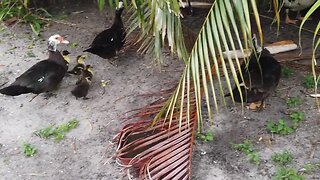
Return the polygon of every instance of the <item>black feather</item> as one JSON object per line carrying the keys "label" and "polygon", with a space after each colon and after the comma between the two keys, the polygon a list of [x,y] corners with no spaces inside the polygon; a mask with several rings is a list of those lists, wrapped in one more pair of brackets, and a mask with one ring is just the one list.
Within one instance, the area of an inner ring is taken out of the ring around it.
{"label": "black feather", "polygon": [[115,12],[115,18],[113,24],[110,28],[103,31],[95,37],[92,43],[89,48],[83,51],[84,52],[89,52],[93,54],[95,54],[105,59],[114,57],[117,53],[118,50],[119,52],[125,43],[126,32],[125,31],[121,17],[122,11],[123,11],[123,7],[118,9]]}

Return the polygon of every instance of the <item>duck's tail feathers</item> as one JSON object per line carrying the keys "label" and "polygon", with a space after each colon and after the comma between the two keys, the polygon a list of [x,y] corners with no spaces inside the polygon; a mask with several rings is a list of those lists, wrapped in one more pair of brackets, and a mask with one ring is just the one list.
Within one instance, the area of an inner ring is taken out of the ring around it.
{"label": "duck's tail feathers", "polygon": [[22,86],[16,85],[13,85],[6,87],[2,89],[0,89],[0,93],[3,94],[11,96],[17,96],[22,94],[31,93],[32,91],[32,89]]}

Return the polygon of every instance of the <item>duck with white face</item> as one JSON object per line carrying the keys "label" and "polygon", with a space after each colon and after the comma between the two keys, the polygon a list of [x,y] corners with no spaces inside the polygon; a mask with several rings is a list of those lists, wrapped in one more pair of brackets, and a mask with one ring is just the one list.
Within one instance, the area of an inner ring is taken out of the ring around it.
{"label": "duck with white face", "polygon": [[[297,21],[303,19],[303,17],[301,17],[300,11],[305,9],[313,5],[316,1],[317,0],[285,0],[283,1],[284,7],[288,8],[286,10],[286,16],[285,23],[288,24],[296,24]],[[289,14],[289,10],[298,12],[297,13],[297,16],[295,20],[290,19]]]}
{"label": "duck with white face", "polygon": [[35,64],[18,77],[16,79],[10,86],[0,89],[0,93],[11,96],[17,96],[22,94],[31,93],[38,94],[51,91],[57,88],[60,83],[65,75],[67,71],[69,63],[65,60],[61,53],[57,49],[57,45],[62,44],[68,44],[69,42],[59,35],[57,34],[52,36],[48,40],[48,49],[49,55],[48,59],[43,60]]}

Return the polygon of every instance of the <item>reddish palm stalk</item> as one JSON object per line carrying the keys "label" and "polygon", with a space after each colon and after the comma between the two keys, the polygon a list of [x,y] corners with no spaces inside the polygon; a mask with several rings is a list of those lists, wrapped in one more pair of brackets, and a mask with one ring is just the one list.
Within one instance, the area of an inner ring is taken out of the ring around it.
{"label": "reddish palm stalk", "polygon": [[[151,117],[160,112],[162,108],[165,104],[169,95],[167,98],[165,98],[141,109],[136,113],[128,118],[144,118],[149,117],[149,120],[140,120],[136,122],[128,124],[123,128],[119,135],[119,139],[117,153],[116,157],[120,164],[130,169],[134,169],[138,174],[139,179],[191,179],[191,167],[192,149],[194,138],[194,132],[197,120],[195,96],[190,97],[190,121],[187,120],[186,107],[183,112],[183,117],[180,125],[178,121],[180,115],[179,108],[176,108],[173,117],[174,117],[172,122],[165,121],[163,117],[161,118],[152,126]],[[169,91],[167,95],[171,94]]]}

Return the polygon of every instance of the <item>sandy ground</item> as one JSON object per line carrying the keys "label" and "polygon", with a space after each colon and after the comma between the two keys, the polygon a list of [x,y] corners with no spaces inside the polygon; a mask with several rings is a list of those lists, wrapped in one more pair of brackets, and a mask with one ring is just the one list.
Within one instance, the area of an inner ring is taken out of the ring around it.
{"label": "sandy ground", "polygon": [[[65,77],[59,89],[54,92],[55,96],[47,98],[42,94],[29,103],[33,95],[31,94],[14,97],[0,96],[0,179],[126,179],[126,175],[111,157],[116,149],[110,142],[123,125],[120,119],[126,116],[126,112],[144,105],[153,100],[135,96],[164,89],[171,88],[179,77],[183,64],[173,57],[166,55],[169,67],[158,68],[149,57],[138,55],[133,49],[119,55],[117,68],[107,61],[91,54],[87,59],[87,63],[93,65],[95,74],[92,86],[88,94],[89,100],[75,99],[70,93],[76,81],[75,76]],[[306,96],[299,91],[305,89],[301,84],[304,74],[296,72],[292,78],[281,79],[278,89],[274,95],[267,100],[267,109],[258,113],[245,110],[242,115],[240,105],[233,107],[231,101],[227,101],[228,105],[221,108],[220,114],[215,117],[214,124],[210,129],[214,134],[214,141],[208,142],[196,141],[193,157],[193,179],[271,179],[276,167],[270,160],[272,153],[288,149],[293,155],[293,162],[289,165],[299,170],[307,163],[320,163],[320,152],[316,145],[320,143],[320,116],[316,108],[314,99]],[[73,60],[83,49],[89,45],[94,36],[112,23],[112,15],[107,15],[107,23],[104,15],[99,14],[95,5],[80,6],[76,5],[71,9],[63,9],[68,15],[67,21],[76,24],[75,26],[53,23],[49,27],[45,28],[41,38],[35,38],[28,26],[18,25],[11,28],[5,28],[0,33],[0,85],[13,82],[15,78],[38,61],[46,58],[46,40],[50,35],[58,33],[71,42],[79,44],[77,48],[73,49],[69,46],[59,46],[60,49],[69,49]],[[294,110],[302,110],[306,116],[306,121],[302,122],[296,132],[287,136],[270,135],[265,128],[267,121],[282,118],[289,119],[285,113]],[[33,131],[46,127],[51,124],[64,123],[74,118],[80,121],[80,126],[68,133],[65,139],[59,142],[40,138],[34,135]],[[248,138],[253,142],[255,150],[261,154],[262,161],[259,166],[249,163],[243,153],[238,152],[231,148],[230,142],[239,143]],[[266,42],[287,39],[297,40],[297,28],[290,26],[280,26],[283,31],[277,39],[274,28],[269,29],[270,21],[265,21]],[[34,157],[25,157],[22,152],[22,146],[23,142],[29,142],[37,148],[38,152]],[[299,95],[303,100],[303,104],[293,109],[289,109],[286,104],[286,98]],[[310,49],[312,34],[307,33],[304,37],[306,43],[304,47]],[[320,170],[306,175],[307,179],[319,179],[320,175]],[[100,86],[100,80],[110,81],[104,94]],[[264,139],[271,140],[272,145],[264,143]],[[191,20],[191,24],[198,25],[200,21],[195,21]],[[76,11],[85,11],[78,14],[69,14]],[[34,53],[35,57],[30,57],[30,52]],[[202,15],[198,13],[195,18]],[[70,66],[74,65],[74,60]]]}

